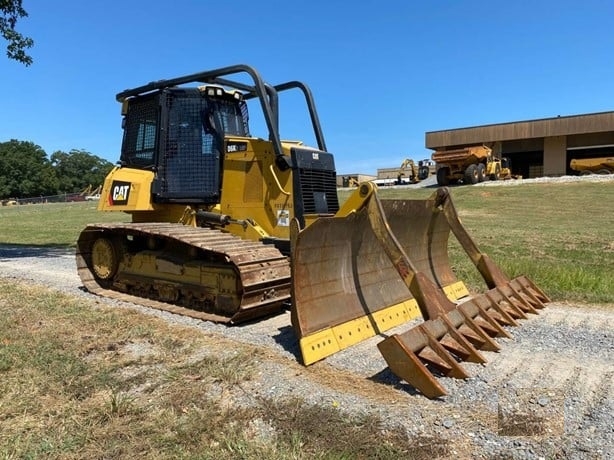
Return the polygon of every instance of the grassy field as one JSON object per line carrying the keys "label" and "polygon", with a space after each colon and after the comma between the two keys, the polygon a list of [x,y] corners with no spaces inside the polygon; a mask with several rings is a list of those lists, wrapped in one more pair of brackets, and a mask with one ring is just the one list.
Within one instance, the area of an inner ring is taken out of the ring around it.
{"label": "grassy field", "polygon": [[37,204],[0,207],[0,244],[13,244],[55,246],[75,246],[79,233],[88,223],[99,222],[106,222],[129,221],[130,217],[126,214],[118,212],[100,212],[96,210],[97,203],[89,201],[78,202]]}
{"label": "grassy field", "polygon": [[[489,255],[512,277],[521,274],[529,276],[554,299],[562,301],[614,304],[614,214],[611,210],[611,199],[614,195],[614,182],[600,183],[549,183],[501,187],[457,187],[452,189],[452,195],[463,222],[482,250]],[[74,246],[80,230],[89,222],[128,220],[128,216],[122,213],[98,213],[93,202],[0,207],[0,243],[31,245]],[[452,237],[450,244],[450,257],[459,278],[463,280],[474,290],[483,290],[484,286],[479,275]],[[426,198],[434,189],[384,189],[380,190],[383,198]],[[342,200],[347,197],[347,192],[341,195]]]}

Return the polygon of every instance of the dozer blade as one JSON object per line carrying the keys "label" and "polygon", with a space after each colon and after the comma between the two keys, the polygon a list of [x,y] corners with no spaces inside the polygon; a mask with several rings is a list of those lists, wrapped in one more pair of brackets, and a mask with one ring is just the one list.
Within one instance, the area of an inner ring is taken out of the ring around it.
{"label": "dozer blade", "polygon": [[[530,313],[537,313],[550,299],[524,275],[510,280],[491,259],[482,254],[461,223],[446,188],[440,188],[427,200],[379,200],[377,193],[372,193],[361,209],[346,216],[319,219],[298,235],[293,256],[293,298],[292,321],[299,339],[304,362],[308,364],[422,314],[424,323],[400,334],[393,334],[377,346],[394,373],[431,398],[447,394],[431,371],[457,378],[464,378],[468,375],[459,363],[464,360],[481,363],[487,361],[479,350],[496,351],[500,348],[493,338],[500,336],[511,337],[504,326],[515,326]],[[470,296],[464,284],[457,279],[449,263],[447,248],[450,231],[454,234],[482,275],[489,289],[485,294]]]}
{"label": "dozer blade", "polygon": [[418,305],[381,247],[369,223],[367,215],[365,211],[351,214],[345,218],[322,218],[317,220],[306,230],[299,234],[292,258],[293,299],[292,322],[298,336],[304,364],[308,365],[391,328],[420,316]]}

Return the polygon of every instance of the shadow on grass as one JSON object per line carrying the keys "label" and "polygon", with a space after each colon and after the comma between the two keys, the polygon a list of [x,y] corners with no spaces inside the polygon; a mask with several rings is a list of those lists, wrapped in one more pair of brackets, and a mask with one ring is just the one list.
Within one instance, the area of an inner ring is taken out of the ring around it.
{"label": "shadow on grass", "polygon": [[4,260],[33,257],[44,258],[52,258],[60,256],[71,255],[75,255],[75,248],[67,245],[31,245],[9,244],[4,244],[0,243],[0,261]]}

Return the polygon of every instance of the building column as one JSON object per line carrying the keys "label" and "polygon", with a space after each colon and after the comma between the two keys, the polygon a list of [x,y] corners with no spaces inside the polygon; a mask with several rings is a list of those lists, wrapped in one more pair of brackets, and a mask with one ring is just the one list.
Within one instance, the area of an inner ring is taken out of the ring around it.
{"label": "building column", "polygon": [[543,162],[544,168],[543,172],[544,176],[558,176],[566,174],[566,160],[567,140],[567,136],[554,136],[552,137],[545,137],[544,139]]}

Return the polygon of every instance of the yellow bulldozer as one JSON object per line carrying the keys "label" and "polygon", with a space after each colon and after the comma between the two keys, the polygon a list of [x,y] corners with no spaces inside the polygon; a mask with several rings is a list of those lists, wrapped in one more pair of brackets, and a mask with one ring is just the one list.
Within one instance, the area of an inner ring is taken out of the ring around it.
{"label": "yellow bulldozer", "polygon": [[[90,224],[79,234],[76,257],[78,272],[85,288],[90,292],[205,320],[233,324],[264,317],[288,308],[305,366],[377,334],[385,338],[378,346],[393,372],[431,398],[445,394],[445,390],[432,371],[455,377],[466,377],[459,360],[485,361],[480,349],[494,350],[498,347],[492,337],[509,335],[505,327],[543,307],[549,298],[524,276],[510,280],[475,244],[459,221],[447,188],[440,188],[428,200],[382,200],[373,182],[361,183],[341,206],[337,197],[334,157],[327,151],[311,90],[298,80],[275,85],[265,82],[252,66],[237,65],[166,80],[156,81],[116,94],[122,106],[123,138],[119,162],[105,180],[97,209],[130,213],[132,222]],[[278,95],[294,89],[303,93],[317,147],[280,139]],[[452,231],[485,279],[489,289],[485,294],[471,295],[451,269],[447,254],[447,240]],[[261,111],[267,132],[264,137],[252,135],[248,121],[248,105]],[[425,321],[409,330],[385,336],[383,332],[421,316]]]}

